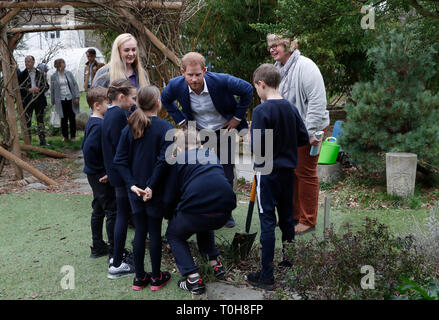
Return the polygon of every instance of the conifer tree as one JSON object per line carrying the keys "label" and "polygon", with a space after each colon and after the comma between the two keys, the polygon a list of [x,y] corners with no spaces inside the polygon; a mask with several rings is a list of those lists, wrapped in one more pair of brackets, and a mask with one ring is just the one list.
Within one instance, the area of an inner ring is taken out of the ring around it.
{"label": "conifer tree", "polygon": [[408,29],[401,32],[395,29],[388,34],[380,36],[379,45],[369,50],[368,55],[369,61],[374,64],[375,68],[374,80],[369,82],[360,82],[354,85],[352,95],[352,101],[346,104],[347,120],[343,127],[344,133],[340,138],[340,142],[345,151],[349,154],[353,162],[360,166],[367,173],[377,172],[385,175],[385,152],[410,152],[418,155],[418,163],[427,168],[439,168],[439,94],[433,95],[426,87],[428,82],[436,74],[437,70],[433,57],[435,53],[432,47],[421,46],[413,34]]}

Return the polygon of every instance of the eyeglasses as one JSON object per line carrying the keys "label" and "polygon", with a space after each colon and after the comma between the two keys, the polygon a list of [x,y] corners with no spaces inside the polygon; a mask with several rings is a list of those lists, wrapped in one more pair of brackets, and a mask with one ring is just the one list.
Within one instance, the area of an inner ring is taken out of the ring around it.
{"label": "eyeglasses", "polygon": [[281,45],[279,44],[274,44],[272,45],[267,47],[267,50],[270,51],[271,49],[275,49],[279,46]]}

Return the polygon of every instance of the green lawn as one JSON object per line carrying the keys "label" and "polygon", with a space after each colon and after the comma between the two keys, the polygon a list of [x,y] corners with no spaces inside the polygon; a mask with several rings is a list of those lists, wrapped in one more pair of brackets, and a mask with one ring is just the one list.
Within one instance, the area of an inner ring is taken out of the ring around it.
{"label": "green lawn", "polygon": [[[162,291],[152,292],[148,289],[135,293],[131,288],[132,276],[116,280],[110,280],[106,278],[107,269],[106,258],[89,259],[91,238],[90,225],[91,195],[53,194],[31,191],[20,194],[0,195],[0,244],[0,273],[5,276],[0,277],[0,299],[172,299],[177,300],[192,299],[191,295],[177,288],[176,284],[181,275],[173,273],[173,279]],[[391,233],[406,233],[410,231],[413,217],[422,223],[423,219],[429,214],[427,210],[393,210],[331,210],[331,220],[338,231],[342,233],[344,223],[349,222],[356,226],[360,226],[365,216],[370,216],[390,225]],[[232,229],[221,229],[216,233],[218,242],[227,245],[232,241],[235,232],[243,232],[248,205],[242,200],[233,214],[238,225]],[[75,275],[75,290],[63,290],[60,282],[64,276],[60,270],[65,265],[74,267]],[[323,212],[321,208],[318,220],[317,235],[321,237],[323,225]],[[259,220],[255,209],[252,223],[251,232],[258,231]],[[134,230],[129,228],[127,246],[131,249],[131,241],[134,235]],[[277,227],[277,247],[280,248],[280,234]],[[149,255],[145,256],[146,269],[149,270]],[[173,267],[168,265],[163,268],[171,272]],[[305,239],[311,237],[311,233],[301,237]],[[166,228],[165,222],[162,230]]]}

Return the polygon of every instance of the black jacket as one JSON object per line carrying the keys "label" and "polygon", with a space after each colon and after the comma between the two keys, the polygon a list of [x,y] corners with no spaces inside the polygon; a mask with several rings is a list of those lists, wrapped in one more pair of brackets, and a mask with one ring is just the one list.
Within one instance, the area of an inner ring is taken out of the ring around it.
{"label": "black jacket", "polygon": [[39,93],[35,95],[28,91],[31,87],[31,79],[27,68],[18,75],[18,79],[19,83],[21,96],[23,101],[23,107],[26,108],[30,103],[35,104],[47,106],[47,101],[45,95],[49,88],[49,86],[43,73],[35,69],[35,80],[36,84],[39,89]]}

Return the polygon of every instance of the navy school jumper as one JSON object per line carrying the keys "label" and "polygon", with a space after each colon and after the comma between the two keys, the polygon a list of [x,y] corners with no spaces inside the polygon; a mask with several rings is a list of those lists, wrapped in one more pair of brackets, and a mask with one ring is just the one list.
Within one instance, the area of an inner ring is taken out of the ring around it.
{"label": "navy school jumper", "polygon": [[175,128],[168,122],[155,116],[151,118],[151,123],[149,127],[145,129],[143,137],[135,140],[131,129],[128,124],[122,131],[116,153],[113,162],[125,183],[129,197],[133,200],[140,200],[142,199],[130,190],[131,186],[135,185],[140,188],[144,189],[147,187],[151,188],[153,192],[153,198],[146,203],[148,215],[158,217],[162,216],[163,212],[160,208],[160,197],[163,180],[167,172],[167,165],[165,157],[166,150],[173,144],[173,141],[166,141],[165,136],[168,131]]}
{"label": "navy school jumper", "polygon": [[[307,145],[309,141],[307,130],[296,107],[288,101],[284,99],[270,99],[256,107],[253,111],[252,117],[251,134],[251,138],[252,142],[251,147],[252,152],[259,151],[264,155],[265,151],[265,129],[273,129],[273,168],[289,168],[294,169],[297,165],[297,149],[301,146]],[[262,131],[261,140],[255,140],[254,131],[256,128]],[[263,165],[261,164],[255,164],[254,169],[257,170]]]}
{"label": "navy school jumper", "polygon": [[127,124],[127,116],[126,111],[117,106],[112,106],[108,108],[104,118],[102,129],[102,148],[105,168],[111,185],[116,188],[125,186],[124,181],[120,175],[113,161],[117,148],[120,136],[123,129]]}
{"label": "navy school jumper", "polygon": [[99,178],[103,177],[106,173],[104,165],[102,150],[101,138],[101,134],[103,122],[103,118],[95,117],[90,117],[86,125],[84,132],[84,136],[81,147],[83,152],[84,160],[84,167],[83,172],[89,175],[95,175]]}
{"label": "navy school jumper", "polygon": [[[223,168],[215,154],[207,149],[192,149],[177,156],[177,162],[172,165],[167,178],[166,187],[167,192],[165,193],[163,201],[168,209],[177,213],[194,214],[217,213],[221,212],[230,213],[236,208],[236,196],[232,187],[225,176]],[[200,163],[199,159],[209,159],[209,164],[207,160]]]}
{"label": "navy school jumper", "polygon": [[192,149],[177,156],[177,162],[172,167],[169,173],[166,185],[167,191],[164,196],[164,201],[168,210],[172,213],[176,212],[176,216],[169,222],[166,235],[175,259],[179,271],[184,276],[199,272],[199,267],[195,265],[187,240],[195,233],[199,251],[203,256],[207,256],[209,260],[216,260],[219,252],[215,245],[214,231],[222,227],[230,217],[231,212],[236,206],[236,197],[230,184],[226,178],[222,166],[214,153],[204,149]]}

